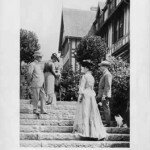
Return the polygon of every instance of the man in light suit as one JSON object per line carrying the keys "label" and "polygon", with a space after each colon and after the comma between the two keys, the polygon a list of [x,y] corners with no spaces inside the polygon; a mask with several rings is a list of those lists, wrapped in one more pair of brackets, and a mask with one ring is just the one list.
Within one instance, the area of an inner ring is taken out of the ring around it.
{"label": "man in light suit", "polygon": [[111,90],[112,80],[112,76],[110,72],[108,70],[109,65],[110,67],[110,62],[106,61],[102,61],[99,65],[99,68],[100,70],[103,74],[100,80],[99,85],[98,93],[97,98],[99,100],[102,102],[102,106],[104,110],[105,119],[107,124],[106,126],[110,126],[111,117],[110,106],[109,108],[109,103],[111,99]]}
{"label": "man in light suit", "polygon": [[34,58],[35,60],[30,64],[29,69],[28,71],[31,82],[32,96],[33,112],[35,114],[39,115],[40,112],[38,110],[38,103],[40,99],[41,103],[41,107],[40,105],[41,109],[40,107],[41,111],[41,113],[46,114],[45,110],[44,112],[44,107],[45,93],[43,88],[44,80],[44,75],[41,64],[42,54],[38,51],[37,50],[34,54]]}

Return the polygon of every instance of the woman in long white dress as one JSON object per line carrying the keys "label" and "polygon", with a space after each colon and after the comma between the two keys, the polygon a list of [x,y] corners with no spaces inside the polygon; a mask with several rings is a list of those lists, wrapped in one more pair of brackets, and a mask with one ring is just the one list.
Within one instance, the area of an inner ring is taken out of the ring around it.
{"label": "woman in long white dress", "polygon": [[82,137],[92,138],[100,140],[105,139],[107,134],[106,133],[105,127],[103,125],[102,121],[97,104],[95,97],[96,95],[94,89],[93,91],[95,81],[90,70],[90,69],[92,66],[92,64],[88,61],[84,61],[83,65],[85,74],[82,76],[79,87],[79,94],[76,113],[74,124],[73,127],[73,132],[77,133]]}

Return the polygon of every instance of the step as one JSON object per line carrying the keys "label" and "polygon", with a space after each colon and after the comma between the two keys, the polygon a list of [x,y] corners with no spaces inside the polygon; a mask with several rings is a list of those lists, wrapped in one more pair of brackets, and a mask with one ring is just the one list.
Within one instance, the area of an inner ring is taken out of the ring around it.
{"label": "step", "polygon": [[[70,119],[66,118],[68,119],[64,120],[65,119],[61,120],[63,119],[57,120],[59,119],[55,120],[47,120],[33,119],[20,119],[20,124],[23,125],[41,125],[46,126],[44,125],[57,126],[72,126],[74,122],[74,120]],[[115,122],[112,122],[112,126],[116,126]],[[103,123],[105,126],[106,123],[104,119]]]}
{"label": "step", "polygon": [[20,132],[26,132],[24,133],[35,132],[52,132],[67,133],[72,133],[73,129],[73,126],[45,126],[31,125],[21,125],[20,128]]}
{"label": "step", "polygon": [[[64,105],[71,106],[72,105],[73,106],[77,104],[77,102],[75,101],[57,101],[57,105]],[[26,99],[20,99],[20,103],[23,104],[30,104],[30,101],[32,100]]]}
{"label": "step", "polygon": [[[76,104],[72,105],[59,105],[55,106],[51,105],[45,105],[44,107],[47,109],[62,110],[62,109],[65,110],[76,110]],[[33,107],[32,104],[25,104],[27,103],[23,104],[25,103],[22,104],[21,102],[20,107],[21,108],[26,108],[24,107],[28,108],[32,108]],[[40,106],[39,104],[38,106]]]}
{"label": "step", "polygon": [[42,125],[57,126],[72,126],[74,122],[73,120],[68,120],[70,119],[66,120],[46,120],[32,119],[20,119],[20,124],[23,125]]}
{"label": "step", "polygon": [[[50,114],[65,114],[69,115],[67,114],[71,115],[75,115],[76,111],[76,109],[61,109],[57,110],[59,109],[56,109],[52,108],[54,109],[46,108],[45,106],[45,110],[48,114],[52,115]],[[29,114],[33,114],[33,106],[31,105],[21,105],[20,108],[20,113]],[[99,112],[102,114],[104,114],[102,110]]]}
{"label": "step", "polygon": [[61,114],[42,114],[38,116],[35,114],[20,114],[20,119],[33,119],[48,120],[68,120],[72,119],[72,121],[75,117],[75,115]]}
{"label": "step", "polygon": [[[30,132],[59,132],[63,133],[61,132],[72,133],[73,131],[73,126],[49,126],[33,125],[21,125],[20,127],[20,131],[23,132],[29,133]],[[129,128],[125,128],[111,127],[106,127],[106,132],[108,133],[123,134],[129,134],[130,130],[129,132]]]}
{"label": "step", "polygon": [[[45,111],[49,114],[66,114],[75,115],[76,111],[77,110],[62,110],[64,109],[60,110],[52,109],[46,109],[45,107]],[[27,106],[23,107],[21,105],[20,109],[20,113],[29,114],[33,114],[33,107],[31,106],[25,107]]]}
{"label": "step", "polygon": [[[29,108],[21,108],[20,113],[20,117],[23,118],[28,118],[32,119],[30,118],[34,119],[35,117],[35,119],[39,117],[39,118],[46,119],[51,119],[55,118],[60,119],[68,119],[66,118],[70,119],[74,119],[75,117],[76,111],[68,110],[64,110],[66,111],[62,110],[58,111],[58,110],[45,109],[45,112],[46,110],[47,114],[40,114],[39,116],[35,114],[33,114],[33,110]],[[101,118],[104,119],[104,113],[105,112],[101,111],[100,110]]]}
{"label": "step", "polygon": [[[28,133],[20,132],[20,140],[81,140],[80,136],[76,134],[68,133]],[[107,141],[129,141],[129,134],[108,134],[108,138]]]}
{"label": "step", "polygon": [[75,141],[71,140],[73,141],[67,140],[69,141],[65,140],[66,141],[60,140],[62,141],[56,140],[50,140],[52,141],[42,140],[38,141],[32,140],[21,140],[20,142],[20,146],[23,147],[42,147],[59,148],[101,148],[108,147],[106,148],[120,147],[129,148],[130,145],[129,142],[119,141],[120,142],[116,141]]}
{"label": "step", "polygon": [[[66,111],[70,110],[68,111],[72,111],[76,112],[76,107],[77,109],[76,103],[75,105],[71,106],[73,105],[59,105],[55,106],[51,105],[46,105],[43,107],[47,110],[55,110],[60,111],[64,110],[65,111],[66,109]],[[32,110],[33,110],[33,105],[31,104],[20,104],[20,108],[21,110],[24,109],[22,110],[26,109],[29,110],[27,109]],[[101,106],[100,110],[102,111],[103,109]],[[39,107],[40,109],[40,106]]]}
{"label": "step", "polygon": [[[21,113],[20,116],[21,119],[34,119],[49,120],[57,120],[55,119],[62,120],[70,120],[70,119],[74,120],[75,116],[75,114],[70,114],[67,112],[59,113],[61,112],[53,113],[55,112],[51,112],[48,114],[41,114],[38,116],[35,114],[27,114]],[[103,121],[104,120],[104,116],[102,111],[101,113],[101,117]]]}
{"label": "step", "polygon": [[23,119],[33,119],[48,120],[70,120],[70,119],[74,120],[75,116],[76,115],[72,115],[71,113],[71,115],[68,113],[50,113],[47,115],[43,115],[43,114],[38,116],[34,114],[20,114],[20,118]]}

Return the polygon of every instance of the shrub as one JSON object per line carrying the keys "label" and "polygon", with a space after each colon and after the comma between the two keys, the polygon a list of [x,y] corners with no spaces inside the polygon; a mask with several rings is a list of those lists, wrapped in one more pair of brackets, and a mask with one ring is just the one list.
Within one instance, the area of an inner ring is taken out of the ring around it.
{"label": "shrub", "polygon": [[28,63],[33,61],[34,59],[33,55],[36,50],[37,52],[40,48],[40,46],[38,42],[38,38],[37,38],[36,34],[30,31],[24,30],[26,29],[21,29],[20,32],[20,62],[24,61],[24,62]]}
{"label": "shrub", "polygon": [[122,115],[122,116],[128,124],[129,126],[129,108],[130,100],[129,102],[130,85],[130,70],[129,63],[128,63],[124,61],[120,58],[109,57],[109,60],[112,64],[110,68],[109,69],[113,76],[112,85],[112,99],[113,97],[111,104],[112,107],[111,110],[113,114],[114,115],[118,114]]}
{"label": "shrub", "polygon": [[[129,64],[124,61],[120,58],[115,58],[110,56],[108,59],[112,64],[110,68],[109,69],[113,76],[112,87],[112,94],[113,98],[111,102],[111,111],[113,115],[115,115],[119,113],[124,119],[128,120],[128,126],[129,124],[129,103],[130,105],[129,98],[129,85],[130,81]],[[103,60],[105,60],[105,57],[108,52],[108,48],[106,45],[106,44],[103,39],[99,36],[87,36],[83,38],[79,44],[77,50],[76,48],[76,53],[75,57],[81,66],[83,62],[83,60],[87,59],[91,60],[93,64],[94,64],[92,69],[93,75],[95,79],[95,88],[96,94],[98,91],[98,87],[99,81],[101,77],[102,73],[98,70],[98,63],[99,63]]]}
{"label": "shrub", "polygon": [[[31,98],[31,93],[30,82],[28,80],[28,64],[33,61],[34,61],[34,57],[33,56],[35,51],[38,51],[40,48],[40,46],[38,42],[38,39],[35,33],[30,31],[28,31],[24,29],[20,29],[20,98],[26,99]],[[25,62],[25,65],[22,66],[21,63],[24,62]]]}
{"label": "shrub", "polygon": [[78,89],[80,77],[81,77],[80,72],[79,70],[75,72],[72,69],[72,67],[68,67],[68,68],[62,71],[61,76],[60,87],[61,85],[61,100],[64,101],[77,101],[78,93]]}
{"label": "shrub", "polygon": [[32,95],[30,81],[28,79],[28,66],[29,68],[28,64],[24,64],[26,65],[21,66],[20,77],[20,98],[23,99],[31,99],[31,93]]}

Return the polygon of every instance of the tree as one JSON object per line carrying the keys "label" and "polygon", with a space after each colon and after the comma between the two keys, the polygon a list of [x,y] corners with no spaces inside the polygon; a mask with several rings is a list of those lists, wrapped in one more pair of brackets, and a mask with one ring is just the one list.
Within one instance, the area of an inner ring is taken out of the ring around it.
{"label": "tree", "polygon": [[90,35],[92,36],[87,36],[83,37],[76,50],[75,57],[77,61],[78,61],[81,66],[83,62],[83,60],[88,59],[92,61],[94,65],[93,71],[94,70],[98,68],[98,63],[105,59],[105,57],[108,51],[108,48],[104,40],[104,38],[103,40],[100,36],[96,36]]}
{"label": "tree", "polygon": [[109,49],[108,48],[106,44],[104,39],[99,36],[92,35],[88,35],[88,36],[83,37],[78,46],[75,52],[75,57],[77,61],[78,61],[81,66],[83,62],[83,60],[87,59],[92,61],[90,62],[94,63],[93,64],[92,70],[94,78],[95,78],[95,90],[97,94],[98,89],[98,85],[101,73],[101,72],[98,71],[98,63],[99,63],[103,60],[105,59],[106,55],[107,54]]}
{"label": "tree", "polygon": [[126,62],[121,59],[122,58],[109,57],[108,59],[111,63],[112,64],[110,68],[109,69],[112,75],[113,75],[112,86],[112,99],[113,97],[111,104],[111,110],[113,115],[115,115],[120,114],[124,119],[124,120],[128,125],[129,127],[129,115],[130,111],[129,109],[130,101],[129,96],[130,92],[130,70],[129,63]]}
{"label": "tree", "polygon": [[28,31],[24,29],[20,29],[20,61],[23,61],[27,63],[32,62],[34,59],[33,55],[36,50],[37,52],[40,48],[40,44],[38,43],[38,39],[36,35],[36,34],[30,31]]}

